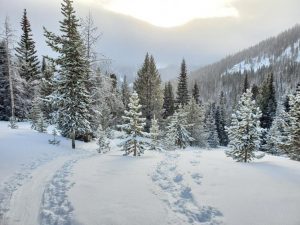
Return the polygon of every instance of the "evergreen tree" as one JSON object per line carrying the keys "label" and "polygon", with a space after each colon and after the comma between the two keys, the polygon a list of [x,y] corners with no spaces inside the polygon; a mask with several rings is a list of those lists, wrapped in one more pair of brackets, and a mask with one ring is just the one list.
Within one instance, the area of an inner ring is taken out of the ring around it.
{"label": "evergreen tree", "polygon": [[247,92],[247,91],[250,87],[250,85],[248,79],[248,75],[246,72],[245,76],[243,88],[243,93]]}
{"label": "evergreen tree", "polygon": [[30,23],[27,17],[27,13],[25,8],[24,11],[23,17],[21,22],[22,32],[23,32],[21,38],[20,43],[19,41],[18,46],[16,49],[17,55],[20,65],[20,76],[26,80],[27,82],[31,82],[38,79],[39,69],[39,63],[36,50],[35,49],[35,43],[32,38],[32,33]]}
{"label": "evergreen tree", "polygon": [[195,100],[197,104],[200,104],[200,98],[199,100],[200,96],[198,85],[196,81],[195,83],[192,91],[192,95]]}
{"label": "evergreen tree", "polygon": [[291,106],[289,114],[290,116],[290,121],[291,125],[290,130],[291,139],[289,143],[290,144],[290,148],[288,151],[289,158],[300,161],[300,85],[299,83],[297,87],[296,94],[294,95],[290,95],[290,106]]}
{"label": "evergreen tree", "polygon": [[137,73],[137,77],[134,83],[134,90],[137,92],[140,99],[140,103],[142,106],[142,111],[143,115],[146,119],[146,123],[145,130],[149,132],[150,126],[150,122],[154,115],[158,117],[161,113],[163,101],[162,91],[160,86],[161,84],[161,80],[160,75],[156,67],[155,63],[154,58],[147,53],[144,62],[142,66]]}
{"label": "evergreen tree", "polygon": [[206,140],[205,125],[204,121],[205,113],[204,107],[199,105],[194,98],[191,98],[189,102],[184,108],[184,110],[186,113],[187,124],[191,124],[190,125],[187,129],[193,139],[193,141],[191,141],[191,145],[194,146],[206,147]]}
{"label": "evergreen tree", "polygon": [[209,110],[206,119],[206,133],[208,146],[211,148],[217,148],[219,144],[219,141],[218,136],[216,123],[215,116],[215,109],[214,104],[211,104],[209,108]]}
{"label": "evergreen tree", "polygon": [[159,141],[160,132],[158,122],[156,118],[155,119],[155,115],[154,117],[151,121],[150,134],[151,142],[151,146],[150,150],[158,150],[160,151],[161,149]]}
{"label": "evergreen tree", "polygon": [[57,145],[61,142],[60,141],[56,139],[57,135],[57,133],[58,133],[56,128],[54,128],[52,132],[53,138],[52,140],[48,140],[49,144],[56,145]]}
{"label": "evergreen tree", "polygon": [[170,121],[167,127],[166,128],[166,132],[165,136],[166,138],[165,143],[167,146],[167,148],[171,149],[177,146],[180,148],[185,148],[194,140],[188,130],[188,128],[192,125],[187,123],[187,113],[181,108],[170,117]]}
{"label": "evergreen tree", "polygon": [[128,77],[124,76],[124,80],[121,87],[122,101],[125,108],[126,110],[130,109],[128,107],[130,96],[130,90],[128,85],[127,78]]}
{"label": "evergreen tree", "polygon": [[10,89],[9,74],[9,70],[7,60],[7,53],[4,40],[3,42],[2,40],[0,43],[0,120],[3,120],[8,121],[11,116],[11,108]]}
{"label": "evergreen tree", "polygon": [[98,130],[98,143],[97,141],[98,147],[98,153],[105,153],[109,151],[110,151],[110,143],[108,139],[107,138],[105,131],[104,132],[101,126],[100,126]]}
{"label": "evergreen tree", "polygon": [[186,64],[184,59],[183,58],[181,65],[181,71],[179,77],[177,89],[177,104],[179,105],[183,105],[183,106],[187,104],[189,99],[188,89],[187,72]]}
{"label": "evergreen tree", "polygon": [[41,109],[44,114],[46,119],[49,120],[51,119],[51,114],[54,110],[51,103],[51,94],[55,91],[54,72],[55,69],[51,62],[47,62],[45,57],[44,56],[42,63],[42,70],[40,83],[39,88],[39,92],[41,100]]}
{"label": "evergreen tree", "polygon": [[286,95],[286,97],[284,101],[284,107],[286,112],[289,112],[291,107],[289,97],[289,95]]}
{"label": "evergreen tree", "polygon": [[126,124],[125,124],[118,126],[126,132],[126,136],[125,141],[121,143],[121,147],[122,146],[125,153],[124,155],[128,155],[132,153],[133,153],[133,156],[139,156],[143,153],[146,148],[146,144],[143,140],[143,137],[147,134],[143,132],[143,131],[145,124],[145,118],[140,117],[142,116],[141,110],[142,106],[139,103],[139,97],[135,90],[130,99],[129,105],[129,111],[124,110],[125,116],[123,116],[123,118],[126,122]]}
{"label": "evergreen tree", "polygon": [[47,44],[56,52],[60,55],[56,60],[54,60],[59,67],[59,77],[56,81],[56,89],[54,95],[54,103],[57,108],[57,115],[56,119],[63,136],[66,136],[72,138],[72,148],[75,148],[75,138],[86,136],[91,133],[91,127],[90,123],[91,119],[90,111],[91,105],[91,96],[88,91],[89,77],[89,63],[86,57],[85,48],[78,31],[79,24],[74,11],[72,0],[63,0],[61,11],[64,17],[64,18],[60,23],[60,30],[63,35],[57,35],[44,29],[47,40]]}
{"label": "evergreen tree", "polygon": [[276,116],[268,133],[266,139],[266,151],[272,154],[277,155],[287,153],[290,148],[291,140],[290,129],[291,131],[290,125],[289,116],[287,112],[282,108],[279,108]]}
{"label": "evergreen tree", "polygon": [[261,113],[260,109],[256,105],[255,100],[252,100],[252,94],[249,89],[242,95],[238,105],[237,110],[232,116],[231,126],[227,129],[230,141],[229,145],[232,149],[227,152],[227,155],[231,157],[239,162],[248,162],[255,158],[259,158],[255,154],[255,150],[259,149],[261,132],[260,124],[260,120]]}
{"label": "evergreen tree", "polygon": [[217,130],[219,141],[221,146],[227,146],[229,141],[227,133],[225,129],[226,125],[226,121],[225,98],[223,91],[222,91],[220,96],[220,100],[219,105],[216,110],[215,117]]}
{"label": "evergreen tree", "polygon": [[174,95],[172,86],[171,82],[169,82],[165,84],[164,92],[163,105],[163,118],[165,119],[170,116],[174,114],[175,110],[174,99]]}
{"label": "evergreen tree", "polygon": [[269,129],[272,125],[272,122],[276,114],[277,103],[275,94],[275,90],[273,77],[273,73],[272,73],[270,74],[269,74],[261,89],[261,94],[259,100],[259,106],[262,112],[262,115],[260,120],[261,122],[261,127],[265,129]]}
{"label": "evergreen tree", "polygon": [[254,83],[251,90],[252,94],[254,100],[257,101],[257,97],[259,94],[259,89],[257,85],[255,84]]}

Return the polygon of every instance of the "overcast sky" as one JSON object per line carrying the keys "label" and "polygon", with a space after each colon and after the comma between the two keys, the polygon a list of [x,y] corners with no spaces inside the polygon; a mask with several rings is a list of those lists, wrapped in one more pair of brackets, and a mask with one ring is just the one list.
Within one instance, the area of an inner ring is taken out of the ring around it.
{"label": "overcast sky", "polygon": [[[146,52],[152,53],[160,67],[180,64],[182,57],[186,59],[188,65],[200,66],[217,61],[227,55],[243,49],[293,26],[300,21],[300,0],[294,0],[75,0],[75,9],[80,17],[86,16],[90,10],[99,29],[103,35],[97,46],[97,51],[112,59],[113,65],[135,67],[141,64]],[[42,29],[43,25],[51,31],[58,31],[59,21],[62,17],[60,11],[60,0],[0,0],[0,20],[2,24],[5,16],[9,16],[14,28],[18,33],[20,29],[19,23],[24,9],[26,7],[40,56],[41,55],[49,54],[50,49],[45,45]]]}

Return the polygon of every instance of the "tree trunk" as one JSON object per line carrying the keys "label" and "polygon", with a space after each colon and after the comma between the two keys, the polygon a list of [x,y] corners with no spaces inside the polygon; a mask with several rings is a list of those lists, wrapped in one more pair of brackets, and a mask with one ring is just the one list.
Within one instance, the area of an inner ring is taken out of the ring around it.
{"label": "tree trunk", "polygon": [[72,141],[72,149],[75,149],[75,132],[74,128],[71,135]]}
{"label": "tree trunk", "polygon": [[136,140],[134,140],[134,156],[137,156],[137,149]]}

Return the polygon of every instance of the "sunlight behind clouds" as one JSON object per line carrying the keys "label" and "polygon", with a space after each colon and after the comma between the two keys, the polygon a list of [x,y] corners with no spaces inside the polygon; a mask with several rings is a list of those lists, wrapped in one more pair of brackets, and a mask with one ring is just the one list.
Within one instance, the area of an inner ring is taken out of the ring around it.
{"label": "sunlight behind clouds", "polygon": [[231,0],[94,0],[95,2],[100,3],[101,6],[108,10],[118,13],[134,17],[134,18],[145,21],[153,25],[161,27],[174,27],[182,25],[186,23],[195,19],[201,18],[222,17],[238,17],[238,11],[231,4]]}

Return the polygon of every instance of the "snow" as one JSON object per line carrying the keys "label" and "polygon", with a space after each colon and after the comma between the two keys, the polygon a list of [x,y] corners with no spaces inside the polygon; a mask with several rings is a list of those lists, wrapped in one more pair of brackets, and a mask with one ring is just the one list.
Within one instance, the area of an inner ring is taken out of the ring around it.
{"label": "snow", "polygon": [[[111,141],[111,151],[105,154],[98,154],[96,141],[89,143],[76,142],[77,149],[72,151],[70,140],[58,137],[61,142],[59,146],[48,145],[51,134],[41,134],[31,130],[28,123],[19,123],[19,129],[13,130],[7,128],[7,122],[0,122],[0,225],[46,225],[63,224],[88,225],[107,224],[119,225],[162,224],[192,224],[213,225],[217,224],[240,225],[259,225],[263,224],[282,225],[295,225],[300,224],[299,206],[300,202],[300,163],[287,158],[267,155],[263,158],[250,163],[238,163],[225,156],[224,149],[220,148],[214,150],[190,148],[183,150],[157,152],[153,151],[147,151],[140,157],[122,156],[123,152],[117,147],[121,140],[115,139]],[[116,137],[122,135],[118,133]]]}
{"label": "snow", "polygon": [[[255,73],[256,72],[261,68],[270,66],[273,62],[282,60],[287,58],[299,63],[300,61],[300,52],[299,48],[300,44],[300,39],[293,43],[293,46],[289,45],[286,49],[284,49],[280,55],[276,57],[273,55],[262,55],[254,57],[250,59],[244,60],[234,65],[230,68],[228,68],[226,72],[225,72],[220,76],[223,76],[227,74],[231,74],[239,72],[244,73],[247,71],[251,71],[252,69]],[[292,50],[292,46],[295,51],[293,54]],[[295,50],[298,49],[298,51]]]}

